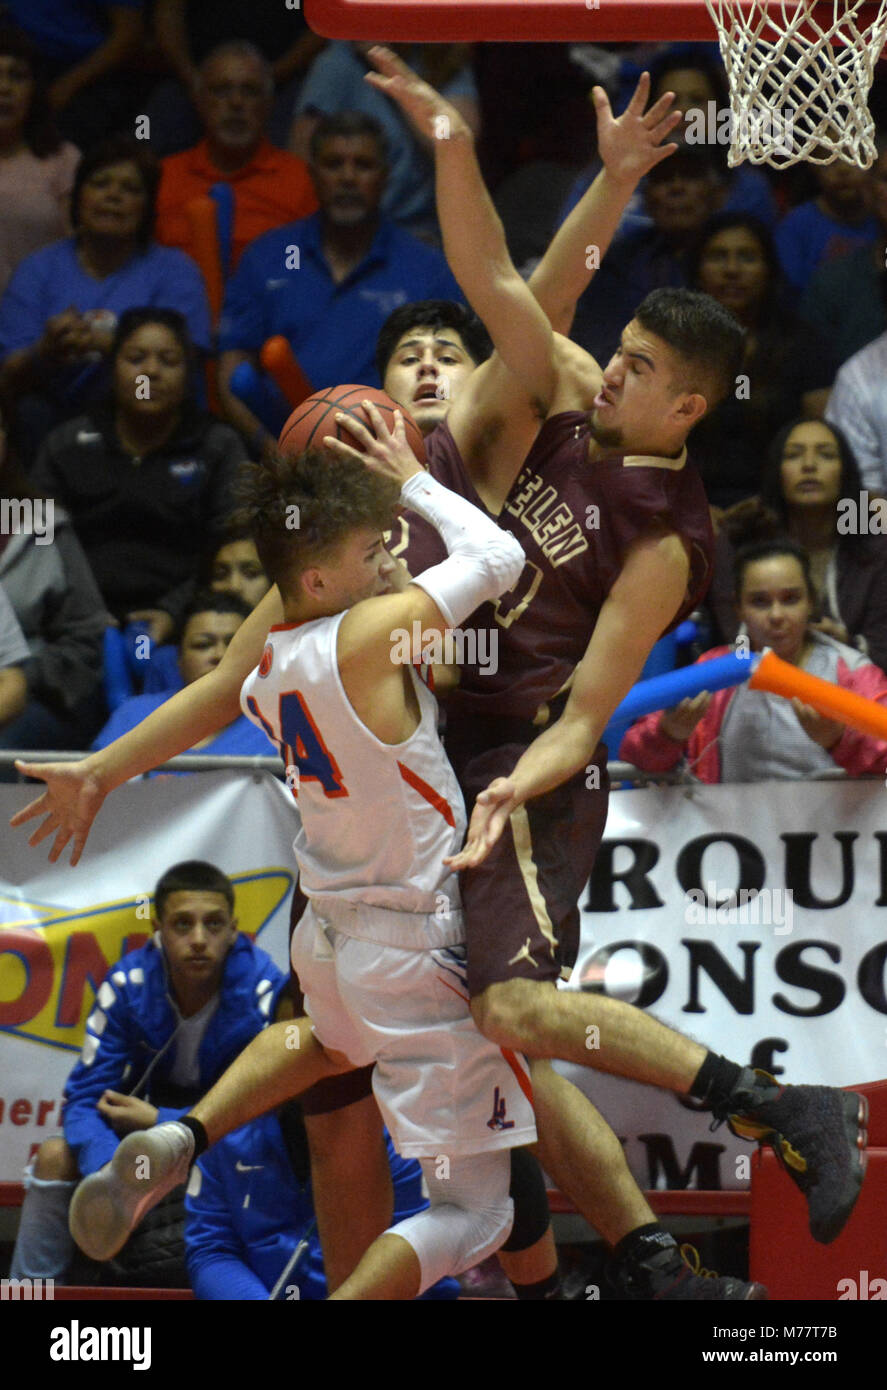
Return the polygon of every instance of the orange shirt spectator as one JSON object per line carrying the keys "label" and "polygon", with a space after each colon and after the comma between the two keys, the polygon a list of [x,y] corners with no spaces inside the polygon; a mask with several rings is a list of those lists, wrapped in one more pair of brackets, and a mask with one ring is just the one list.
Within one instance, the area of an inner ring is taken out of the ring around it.
{"label": "orange shirt spectator", "polygon": [[216,167],[211,158],[208,143],[205,139],[190,149],[164,159],[157,209],[156,238],[162,243],[194,254],[186,205],[191,199],[207,195],[214,184],[225,181],[232,185],[235,201],[231,272],[235,269],[246,245],[265,232],[291,221],[303,218],[317,210],[318,204],[305,162],[263,140],[250,162],[236,172],[226,173]]}
{"label": "orange shirt spectator", "polygon": [[164,159],[157,206],[156,237],[163,244],[181,249],[202,263],[194,245],[186,204],[195,198],[207,196],[213,184],[225,182],[233,189],[235,207],[230,266],[223,267],[226,276],[233,272],[246,245],[264,233],[313,213],[319,207],[306,162],[272,145],[266,133],[274,90],[271,68],[261,53],[250,44],[238,39],[216,47],[199,66],[194,97],[205,135],[199,144]]}

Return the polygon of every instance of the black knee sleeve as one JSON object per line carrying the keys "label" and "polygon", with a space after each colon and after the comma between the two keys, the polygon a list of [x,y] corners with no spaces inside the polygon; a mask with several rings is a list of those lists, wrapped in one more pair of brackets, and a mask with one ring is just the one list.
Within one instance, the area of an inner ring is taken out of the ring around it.
{"label": "black knee sleeve", "polygon": [[541,1168],[534,1156],[526,1148],[513,1148],[511,1152],[511,1172],[510,1195],[514,1203],[514,1222],[511,1233],[501,1249],[507,1252],[519,1252],[530,1248],[544,1235],[549,1225],[550,1217],[545,1184]]}

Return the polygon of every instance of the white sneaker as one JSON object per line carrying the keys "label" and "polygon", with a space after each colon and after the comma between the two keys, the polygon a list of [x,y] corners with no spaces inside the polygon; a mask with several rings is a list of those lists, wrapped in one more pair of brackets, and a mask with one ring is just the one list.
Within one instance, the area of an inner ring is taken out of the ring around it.
{"label": "white sneaker", "polygon": [[175,1187],[187,1181],[195,1146],[194,1136],[188,1127],[174,1121],[131,1133],[122,1140],[110,1162],[81,1182],[74,1193],[69,1213],[69,1229],[79,1248],[92,1259],[102,1261],[112,1258],[122,1247],[143,1216]]}

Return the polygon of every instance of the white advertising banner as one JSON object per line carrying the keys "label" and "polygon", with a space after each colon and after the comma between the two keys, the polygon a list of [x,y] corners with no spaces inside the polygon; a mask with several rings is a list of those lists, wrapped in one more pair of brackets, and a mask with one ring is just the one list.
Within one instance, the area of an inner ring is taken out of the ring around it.
{"label": "white advertising banner", "polygon": [[[796,1082],[856,1083],[887,1077],[887,794],[881,781],[773,784],[747,786],[650,788],[612,794],[607,833],[582,905],[583,945],[571,987],[591,987],[645,1006],[657,1017],[719,1052]],[[62,1086],[77,1055],[99,980],[128,946],[142,944],[150,929],[145,899],[164,870],[185,858],[208,859],[234,879],[240,922],[285,970],[294,824],[288,790],[268,774],[226,772],[154,779],[122,787],[104,804],[78,868],[48,862],[48,842],[31,850],[24,832],[0,831],[0,1181],[17,1181],[32,1148],[57,1129]],[[742,1187],[747,1183],[749,1148],[669,1093],[566,1064],[561,1068],[593,1098],[623,1140],[634,1174],[643,1187]],[[0,787],[0,824],[34,796],[34,787]],[[588,1056],[593,1063],[595,1036],[590,1030]]]}
{"label": "white advertising banner", "polygon": [[[792,1083],[856,1084],[887,1077],[887,790],[880,780],[649,788],[612,794],[605,838],[582,907],[582,948],[570,986],[597,989],[645,1007],[657,1018],[738,1062],[759,1066]],[[750,1148],[672,1095],[582,1068],[566,1065],[561,1069],[593,1098],[625,1144],[632,1171],[644,1187],[744,1187]]]}
{"label": "white advertising banner", "polygon": [[182,859],[202,859],[217,865],[234,881],[239,924],[286,970],[290,890],[293,882],[291,793],[269,773],[228,772],[154,778],[120,787],[102,807],[78,867],[70,868],[68,851],[54,866],[48,859],[50,840],[33,849],[27,845],[28,829],[11,831],[7,819],[36,796],[35,786],[3,786],[0,795],[0,1182],[19,1182],[30,1152],[58,1128],[62,1088],[81,1047],[85,1024],[102,977],[127,949],[145,944],[151,931],[149,897],[163,872]]}

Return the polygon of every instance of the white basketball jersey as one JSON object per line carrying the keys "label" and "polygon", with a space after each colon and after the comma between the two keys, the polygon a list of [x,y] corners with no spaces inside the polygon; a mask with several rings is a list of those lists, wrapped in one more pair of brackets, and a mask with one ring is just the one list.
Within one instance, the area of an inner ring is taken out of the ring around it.
{"label": "white basketball jersey", "polygon": [[420,724],[405,742],[391,746],[380,741],[357,718],[342,685],[335,651],[341,615],[273,627],[260,663],[243,684],[240,701],[244,712],[279,746],[301,817],[301,829],[294,843],[302,890],[310,897],[335,895],[374,906],[416,913],[440,913],[446,901],[459,906],[457,880],[442,861],[461,847],[467,823],[462,795],[437,733],[437,701],[413,670],[409,668],[420,708]]}

